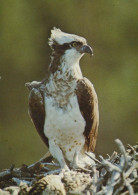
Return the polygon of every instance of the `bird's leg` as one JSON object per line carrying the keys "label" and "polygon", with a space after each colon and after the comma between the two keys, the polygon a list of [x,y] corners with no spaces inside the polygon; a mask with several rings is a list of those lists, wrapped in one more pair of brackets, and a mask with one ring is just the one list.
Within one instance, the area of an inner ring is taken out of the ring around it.
{"label": "bird's leg", "polygon": [[78,156],[80,151],[76,151],[74,154],[73,160],[70,165],[72,167],[70,168],[76,169],[80,169],[86,172],[91,172],[91,171],[85,168],[79,163]]}
{"label": "bird's leg", "polygon": [[62,169],[69,170],[69,168],[66,163],[61,149],[60,148],[53,140],[50,140],[49,143],[49,150],[53,157],[58,160],[59,163]]}
{"label": "bird's leg", "polygon": [[75,169],[79,167],[78,162],[78,152],[77,150],[74,154],[73,160],[70,165],[73,169]]}

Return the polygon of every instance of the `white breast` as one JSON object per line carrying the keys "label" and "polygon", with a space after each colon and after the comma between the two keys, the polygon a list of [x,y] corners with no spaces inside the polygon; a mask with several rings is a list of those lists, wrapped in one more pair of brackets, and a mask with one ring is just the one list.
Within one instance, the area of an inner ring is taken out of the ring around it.
{"label": "white breast", "polygon": [[44,132],[46,136],[50,140],[54,141],[56,145],[58,145],[62,150],[68,160],[72,160],[74,155],[75,150],[76,151],[81,150],[84,145],[85,139],[83,134],[85,126],[85,121],[81,114],[78,103],[76,95],[71,95],[70,97],[67,105],[61,108],[58,105],[56,101],[53,97],[45,97],[45,105],[46,115],[44,128]]}

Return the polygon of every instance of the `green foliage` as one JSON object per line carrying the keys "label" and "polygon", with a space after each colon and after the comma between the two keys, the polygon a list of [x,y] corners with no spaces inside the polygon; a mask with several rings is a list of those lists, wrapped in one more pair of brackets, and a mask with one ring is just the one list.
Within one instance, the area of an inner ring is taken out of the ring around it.
{"label": "green foliage", "polygon": [[137,75],[138,69],[136,65],[137,59],[137,36],[136,32],[138,27],[137,18],[137,1],[115,0],[97,1],[85,0],[87,1],[79,0],[74,1],[72,0],[58,1],[60,0],[22,1],[2,0],[0,8],[0,22],[1,26],[0,31],[0,74],[1,78],[0,83],[0,168],[5,168],[12,163],[19,165],[22,163],[31,163],[41,158],[45,151],[45,147],[34,129],[27,114],[28,106],[28,92],[24,85],[25,81],[40,80],[45,76],[50,60],[50,49],[46,41],[50,35],[50,29],[54,26],[61,28],[63,31],[84,36],[92,47],[94,51],[94,57],[85,56],[81,61],[81,67],[84,75],[90,79],[94,84],[99,98],[100,120],[99,134],[96,151],[103,154],[110,153],[114,148],[114,139],[119,138],[125,143],[135,144],[137,136],[137,108],[138,104],[137,97]]}

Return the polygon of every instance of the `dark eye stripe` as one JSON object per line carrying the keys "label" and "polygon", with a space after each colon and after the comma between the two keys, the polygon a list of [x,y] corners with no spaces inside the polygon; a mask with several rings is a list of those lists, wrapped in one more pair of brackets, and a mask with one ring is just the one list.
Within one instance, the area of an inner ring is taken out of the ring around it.
{"label": "dark eye stripe", "polygon": [[53,45],[52,46],[52,47],[54,50],[60,52],[58,53],[62,53],[68,49],[69,49],[74,46],[72,45],[75,43],[77,48],[78,47],[79,47],[83,45],[83,43],[81,42],[73,41],[69,43],[65,43],[62,45],[60,45],[56,42],[55,41]]}
{"label": "dark eye stripe", "polygon": [[66,50],[70,48],[70,44],[68,43],[66,43],[60,46],[63,48],[61,49]]}
{"label": "dark eye stripe", "polygon": [[62,45],[60,45],[55,42],[52,46],[53,49],[58,51],[62,51],[61,52],[66,50],[70,48],[70,44],[66,43]]}

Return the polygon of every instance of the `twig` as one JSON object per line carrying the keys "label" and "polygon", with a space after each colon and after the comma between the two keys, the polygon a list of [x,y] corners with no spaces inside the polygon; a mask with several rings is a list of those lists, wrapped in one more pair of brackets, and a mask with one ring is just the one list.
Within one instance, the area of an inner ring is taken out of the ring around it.
{"label": "twig", "polygon": [[91,156],[86,152],[85,153],[86,155],[93,160],[98,163],[101,164],[101,162],[95,158]]}

